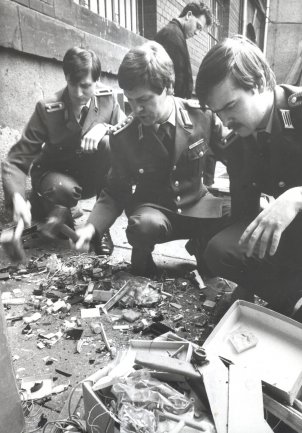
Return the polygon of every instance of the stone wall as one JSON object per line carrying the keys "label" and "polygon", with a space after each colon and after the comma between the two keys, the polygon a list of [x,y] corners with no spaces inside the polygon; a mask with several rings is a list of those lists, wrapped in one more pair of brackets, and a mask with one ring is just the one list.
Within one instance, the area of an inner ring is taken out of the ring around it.
{"label": "stone wall", "polygon": [[101,59],[104,76],[104,81],[116,86],[115,78],[120,62],[129,48],[146,40],[140,36],[120,27],[113,23],[76,4],[71,0],[1,0],[0,7],[0,89],[2,100],[0,111],[0,125],[9,126],[15,128],[22,128],[28,119],[36,101],[58,89],[64,84],[64,78],[61,71],[61,61],[67,49],[76,45],[85,48],[93,49]]}

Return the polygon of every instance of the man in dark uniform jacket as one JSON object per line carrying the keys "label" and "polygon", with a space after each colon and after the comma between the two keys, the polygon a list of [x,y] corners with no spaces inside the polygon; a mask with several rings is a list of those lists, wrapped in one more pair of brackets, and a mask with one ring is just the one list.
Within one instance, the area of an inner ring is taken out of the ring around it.
{"label": "man in dark uniform jacket", "polygon": [[111,135],[112,168],[108,178],[108,183],[102,192],[84,228],[77,230],[80,238],[76,245],[79,250],[88,243],[96,231],[101,235],[111,225],[124,209],[128,217],[127,238],[132,247],[132,266],[135,273],[143,275],[152,275],[156,270],[151,254],[155,244],[169,241],[174,239],[189,238],[202,232],[209,233],[214,221],[223,215],[222,200],[211,196],[201,182],[202,156],[208,144],[220,139],[221,135],[221,125],[209,110],[203,112],[195,101],[187,101],[172,96],[174,79],[173,64],[163,47],[155,42],[149,42],[141,46],[131,49],[124,58],[118,72],[119,85],[123,89],[133,111],[133,117],[131,121]]}
{"label": "man in dark uniform jacket", "polygon": [[[255,292],[268,302],[270,307],[280,312],[301,319],[302,275],[302,244],[301,240],[302,228],[302,93],[300,88],[276,85],[274,75],[260,49],[249,41],[238,36],[226,40],[213,47],[204,58],[199,70],[196,86],[196,91],[202,105],[206,104],[217,113],[225,125],[233,130],[229,138],[212,148],[217,156],[226,162],[230,179],[233,224],[215,236],[209,243],[205,252],[205,260],[214,274],[227,278],[239,284],[236,296],[252,300]],[[269,199],[263,201],[263,192]]]}
{"label": "man in dark uniform jacket", "polygon": [[[68,50],[63,58],[63,69],[67,83],[66,87],[58,92],[51,98],[38,102],[34,112],[20,139],[12,148],[2,166],[3,185],[7,203],[13,207],[14,220],[24,222],[25,226],[31,224],[31,216],[42,218],[51,215],[56,204],[70,208],[75,206],[79,199],[98,195],[103,186],[110,164],[108,127],[117,123],[125,118],[111,90],[100,86],[98,82],[101,72],[100,61],[94,52],[75,47]],[[109,233],[102,239],[96,239],[99,253],[109,253],[113,250]],[[30,172],[32,183],[31,207],[25,197],[25,179]]]}
{"label": "man in dark uniform jacket", "polygon": [[193,82],[191,65],[189,53],[186,40],[193,37],[205,28],[212,24],[212,14],[209,8],[203,2],[190,2],[183,9],[179,17],[171,21],[156,34],[155,41],[161,44],[165,49],[171,58],[173,62],[175,73],[174,95],[183,98],[192,98]]}

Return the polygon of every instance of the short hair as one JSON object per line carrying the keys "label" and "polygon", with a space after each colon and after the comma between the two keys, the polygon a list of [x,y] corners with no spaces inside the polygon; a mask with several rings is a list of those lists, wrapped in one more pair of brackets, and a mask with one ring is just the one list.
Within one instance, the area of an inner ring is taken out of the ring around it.
{"label": "short hair", "polygon": [[208,6],[201,2],[189,2],[184,8],[179,16],[180,17],[184,17],[190,10],[195,17],[199,17],[202,15],[204,15],[206,19],[206,25],[209,26],[212,24],[213,18],[212,12]]}
{"label": "short hair", "polygon": [[63,60],[63,69],[65,76],[69,76],[72,83],[77,83],[86,76],[90,72],[94,82],[100,78],[101,72],[101,64],[100,60],[96,54],[91,50],[86,50],[79,47],[73,47],[68,50],[65,54]]}
{"label": "short hair", "polygon": [[140,86],[150,88],[154,93],[161,94],[165,88],[174,87],[175,77],[173,63],[167,52],[159,43],[153,41],[149,41],[141,45],[133,48],[124,57],[118,71],[118,82],[120,87],[125,90],[130,90]]}
{"label": "short hair", "polygon": [[238,35],[228,38],[217,44],[207,53],[202,62],[199,69],[196,80],[196,94],[202,106],[205,105],[208,95],[214,86],[220,83],[228,77],[231,77],[236,86],[248,90],[262,85],[268,89],[273,90],[276,84],[275,76],[266,59],[259,47],[246,38]]}

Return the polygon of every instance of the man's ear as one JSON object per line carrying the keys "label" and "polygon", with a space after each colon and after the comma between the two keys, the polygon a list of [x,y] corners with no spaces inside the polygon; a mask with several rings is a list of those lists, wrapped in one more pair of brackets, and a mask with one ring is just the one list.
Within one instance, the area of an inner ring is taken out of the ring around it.
{"label": "man's ear", "polygon": [[173,95],[174,93],[174,89],[171,83],[170,85],[167,89],[167,95]]}
{"label": "man's ear", "polygon": [[258,85],[256,86],[259,93],[263,93],[264,89],[265,91],[266,85],[264,77],[262,77],[261,80],[260,80]]}
{"label": "man's ear", "polygon": [[188,20],[192,15],[192,11],[189,10],[186,15],[186,19]]}

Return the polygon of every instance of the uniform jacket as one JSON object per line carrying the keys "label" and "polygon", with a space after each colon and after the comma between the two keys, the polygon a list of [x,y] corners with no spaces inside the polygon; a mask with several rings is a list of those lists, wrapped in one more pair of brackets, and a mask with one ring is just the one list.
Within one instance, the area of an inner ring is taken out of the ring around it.
{"label": "uniform jacket", "polygon": [[2,164],[3,187],[8,202],[14,193],[18,192],[24,196],[25,192],[25,180],[30,170],[33,184],[45,173],[49,171],[56,171],[70,175],[76,179],[86,177],[88,173],[81,173],[81,167],[87,167],[87,163],[93,156],[80,153],[81,138],[94,126],[99,123],[115,124],[124,118],[124,114],[121,110],[111,90],[103,88],[98,89],[91,101],[88,113],[83,126],[79,125],[74,115],[66,86],[66,88],[58,92],[51,98],[40,101],[36,104],[35,110],[20,139],[11,149],[6,160]]}
{"label": "uniform jacket", "polygon": [[204,112],[198,107],[191,106],[191,101],[186,101],[179,98],[174,98],[176,117],[175,137],[171,157],[152,127],[145,127],[136,119],[116,133],[110,137],[112,167],[108,180],[108,185],[102,192],[90,216],[89,220],[100,233],[106,230],[123,210],[129,215],[138,204],[146,204],[161,209],[187,216],[206,218],[218,217],[222,215],[221,201],[207,193],[207,189],[203,185],[201,181],[202,169],[202,158],[205,150],[209,143],[221,138],[221,124],[217,122],[217,118],[208,110]]}
{"label": "uniform jacket", "polygon": [[302,88],[290,86],[277,86],[275,91],[272,131],[262,146],[253,136],[243,138],[238,136],[223,141],[213,150],[219,158],[226,161],[230,180],[230,188],[232,204],[232,215],[236,218],[245,218],[252,219],[260,212],[259,201],[262,192],[276,198],[288,189],[302,185]]}
{"label": "uniform jacket", "polygon": [[159,31],[155,37],[155,41],[161,44],[165,49],[171,58],[173,62],[175,73],[175,78],[174,95],[183,98],[191,98],[192,94],[193,86],[192,72],[189,53],[184,32],[180,23],[175,19],[174,19]]}

